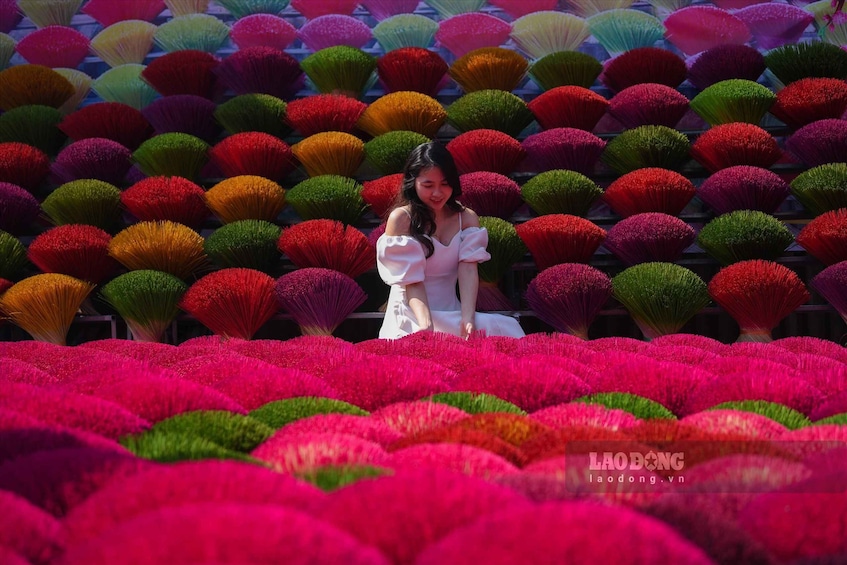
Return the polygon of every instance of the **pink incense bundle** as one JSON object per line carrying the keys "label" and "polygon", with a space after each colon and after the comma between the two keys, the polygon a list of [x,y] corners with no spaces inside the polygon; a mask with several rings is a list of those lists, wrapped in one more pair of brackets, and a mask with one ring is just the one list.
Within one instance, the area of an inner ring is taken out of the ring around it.
{"label": "pink incense bundle", "polygon": [[811,287],[827,301],[847,323],[847,261],[841,261],[826,268],[816,275],[809,283]]}
{"label": "pink incense bundle", "polygon": [[141,78],[163,96],[167,96],[179,94],[190,94],[213,100],[220,94],[220,88],[217,77],[213,71],[220,64],[220,60],[213,55],[199,50],[184,49],[167,53],[152,60],[141,72]]}
{"label": "pink incense bundle", "polygon": [[29,63],[54,68],[67,68],[74,69],[80,65],[89,52],[90,39],[74,28],[55,25],[51,25],[33,31],[18,41],[15,48],[18,53]]}
{"label": "pink incense bundle", "polygon": [[[541,355],[516,358],[484,364],[462,371],[454,385],[454,390],[493,395],[515,405],[528,412],[571,401],[590,393],[590,386],[566,368],[555,363],[555,357]],[[519,454],[520,458],[525,460],[524,454]]]}
{"label": "pink incense bundle", "polygon": [[648,167],[627,173],[611,183],[602,196],[603,200],[619,215],[624,218],[645,212],[655,212],[678,216],[696,194],[696,189],[690,180],[677,172],[662,168]]}
{"label": "pink incense bundle", "polygon": [[205,220],[211,215],[205,201],[205,192],[200,186],[185,178],[174,176],[153,176],[140,181],[121,192],[121,204],[140,221],[170,221],[185,225],[196,231],[200,230]]}
{"label": "pink incense bundle", "polygon": [[595,317],[611,296],[612,288],[611,281],[607,275],[595,268],[588,265],[576,263],[565,263],[550,267],[537,275],[527,287],[526,296],[527,303],[540,319],[550,325],[557,331],[574,335],[583,339],[588,339],[588,330]]}
{"label": "pink incense bundle", "polygon": [[522,143],[527,155],[524,166],[528,171],[541,172],[556,169],[563,169],[572,170],[588,176],[592,175],[596,165],[606,146],[606,142],[595,135],[584,130],[573,128],[554,128],[528,136]]}
{"label": "pink incense bundle", "polygon": [[540,126],[544,129],[561,128],[574,128],[592,131],[609,107],[609,101],[590,89],[579,86],[561,86],[546,91],[528,103],[528,107],[535,117]]}
{"label": "pink incense bundle", "polygon": [[460,175],[478,171],[488,171],[506,175],[510,174],[515,171],[526,156],[526,151],[519,141],[505,133],[497,130],[487,129],[473,129],[457,136],[447,143],[446,147],[453,157]]}
{"label": "pink incense bundle", "polygon": [[285,19],[275,14],[258,13],[243,17],[233,22],[230,31],[230,39],[240,49],[259,46],[275,48],[281,51],[287,49],[297,37],[297,29]]}
{"label": "pink incense bundle", "polygon": [[390,404],[373,412],[371,418],[386,425],[404,435],[413,434],[437,427],[454,423],[467,417],[467,413],[450,405],[426,401],[410,401]]}
{"label": "pink incense bundle", "polygon": [[43,510],[58,518],[66,515],[89,496],[113,480],[119,480],[150,468],[153,464],[129,453],[114,440],[104,440],[101,436],[67,428],[40,426],[36,428],[11,430],[5,432],[4,452],[0,458],[4,461],[0,475],[0,486],[3,492],[11,492],[26,499]]}
{"label": "pink incense bundle", "polygon": [[508,41],[512,28],[510,24],[492,15],[479,12],[470,12],[452,16],[439,22],[438,30],[435,34],[435,38],[439,45],[445,48],[458,58],[474,50],[485,47],[499,47]]}
{"label": "pink incense bundle", "polygon": [[368,241],[365,235],[356,228],[335,220],[323,219],[315,219],[296,224],[283,230],[277,243],[279,250],[287,256],[295,266],[302,268],[315,268],[330,269],[343,273],[351,278],[356,278],[374,267],[376,260],[375,249]]}
{"label": "pink incense bundle", "polygon": [[752,34],[758,48],[764,51],[770,50],[791,43],[797,43],[811,23],[815,20],[814,14],[807,10],[788,4],[778,4],[768,2],[749,5],[732,13],[745,23]]}
{"label": "pink incense bundle", "polygon": [[363,182],[362,197],[377,217],[384,218],[388,212],[392,209],[399,196],[400,188],[403,178],[403,173],[396,173],[396,174],[384,176],[377,179],[365,181]]}
{"label": "pink incense bundle", "polygon": [[573,215],[555,214],[547,214],[514,226],[518,235],[527,247],[540,271],[561,263],[588,263],[594,253],[606,238],[606,231],[588,220]]}
{"label": "pink incense bundle", "polygon": [[94,226],[75,224],[66,224],[50,229],[37,236],[30,244],[27,250],[27,258],[43,272],[65,274],[98,285],[114,273],[119,265],[108,253],[108,246],[112,238],[108,233]]}
{"label": "pink incense bundle", "polygon": [[462,188],[461,202],[472,209],[480,216],[490,216],[508,220],[524,202],[521,196],[521,189],[517,182],[502,174],[486,171],[478,171],[460,175],[460,180]]}
{"label": "pink incense bundle", "polygon": [[141,111],[126,104],[115,102],[99,102],[81,108],[66,116],[58,126],[72,140],[77,141],[88,138],[104,138],[113,140],[133,151],[154,133],[150,123]]}
{"label": "pink incense bundle", "polygon": [[803,283],[794,271],[777,263],[761,260],[746,260],[723,268],[712,278],[708,285],[709,295],[736,320],[740,328],[739,341],[753,341],[768,342],[772,340],[771,332],[778,325],[780,321],[809,299],[809,294]]}
{"label": "pink incense bundle", "polygon": [[215,164],[225,177],[234,177],[242,175],[250,175],[263,177],[280,183],[287,175],[296,169],[298,164],[288,144],[274,136],[263,132],[241,132],[229,136],[220,141],[209,150],[210,161]]}
{"label": "pink incense bundle", "polygon": [[803,163],[810,167],[831,163],[843,162],[847,151],[847,121],[829,118],[815,121],[802,127],[789,137],[785,143],[786,148],[799,158]]}
{"label": "pink incense bundle", "polygon": [[816,121],[826,119],[837,119],[842,117],[847,109],[847,85],[843,80],[821,77],[813,77],[795,80],[777,92],[775,102],[769,111],[776,117],[793,129],[797,129]]}
{"label": "pink incense bundle", "polygon": [[351,16],[359,3],[358,0],[292,0],[290,6],[299,12],[307,19],[314,19],[324,15],[333,14],[338,14]]}
{"label": "pink incense bundle", "polygon": [[270,47],[249,47],[231,54],[212,70],[226,86],[238,95],[254,93],[268,94],[287,101],[293,99],[295,95],[304,85],[305,75],[298,61],[289,54]]}
{"label": "pink incense bundle", "polygon": [[824,264],[829,266],[847,260],[847,208],[842,208],[825,212],[817,216],[802,228],[796,238],[796,242]]}
{"label": "pink incense bundle", "polygon": [[363,289],[349,276],[339,271],[325,268],[302,268],[282,276],[277,280],[274,292],[280,307],[291,314],[303,335],[330,335],[357,308],[368,298]]}
{"label": "pink incense bundle", "polygon": [[358,3],[371,14],[371,16],[379,22],[390,17],[400,14],[410,14],[414,12],[418,5],[418,0],[362,0]]}
{"label": "pink incense bundle", "polygon": [[[323,523],[330,524],[371,548],[377,548],[387,563],[415,563],[417,555],[439,540],[490,514],[526,508],[531,504],[522,496],[513,490],[486,480],[483,468],[488,461],[478,448],[465,450],[468,470],[480,476],[467,476],[453,470],[453,466],[461,468],[458,450],[439,450],[436,445],[423,445],[423,450],[410,457],[401,455],[403,462],[392,476],[379,477],[375,480],[364,480],[335,491],[322,506],[318,514]],[[497,474],[496,469],[516,471],[515,466],[490,464],[491,474]],[[442,456],[447,468],[437,470]],[[393,454],[387,464],[394,468]]]}
{"label": "pink incense bundle", "polygon": [[703,90],[720,81],[732,79],[744,79],[755,81],[759,78],[766,68],[764,57],[759,51],[747,45],[733,44],[723,44],[711,48],[695,56],[688,60],[688,79],[698,90]]}
{"label": "pink incense bundle", "polygon": [[674,12],[665,19],[666,39],[687,55],[693,55],[722,44],[746,44],[751,38],[751,33],[747,26],[741,19],[725,10],[712,6],[698,6],[685,7]]}
{"label": "pink incense bundle", "polygon": [[517,19],[523,16],[534,12],[543,11],[550,11],[556,8],[558,0],[489,0],[489,4],[499,7],[506,13],[514,19]]}
{"label": "pink incense bundle", "polygon": [[626,129],[635,128],[642,125],[663,125],[671,128],[675,128],[680,119],[685,115],[689,108],[689,100],[677,90],[666,85],[654,83],[643,83],[626,88],[615,95],[610,101],[608,110],[610,115],[619,121]]}
{"label": "pink incense bundle", "polygon": [[[758,495],[739,511],[737,525],[775,559],[784,562],[804,562],[830,560],[837,561],[844,552],[844,543],[837,526],[847,511],[847,504],[840,492],[838,484],[843,472],[832,471],[831,463],[844,457],[834,449],[828,453],[821,453],[818,464],[809,464],[817,473],[802,481]],[[842,440],[833,433],[841,427],[827,426],[832,434],[829,438],[821,434],[816,437],[805,439],[805,444],[811,446],[823,444],[832,447]],[[804,441],[796,433],[784,436],[781,440],[791,443]],[[820,426],[811,426],[797,432],[812,432],[819,431]],[[813,521],[800,518],[802,516],[816,516]]]}
{"label": "pink incense bundle", "polygon": [[685,250],[693,243],[696,236],[694,229],[685,222],[674,216],[662,213],[640,213],[625,218],[608,230],[604,245],[628,266],[646,262],[674,262],[680,258]]}
{"label": "pink incense bundle", "polygon": [[63,520],[69,545],[76,546],[98,537],[115,526],[157,509],[199,503],[217,503],[238,502],[247,504],[258,503],[280,506],[287,505],[302,506],[314,503],[324,497],[323,493],[308,483],[257,465],[246,465],[241,462],[220,460],[182,461],[172,465],[155,465],[143,472],[106,485],[88,498]]}
{"label": "pink incense bundle", "polygon": [[370,441],[386,447],[404,435],[380,421],[366,416],[333,413],[335,414],[318,414],[301,419],[286,425],[276,433],[280,436],[315,433],[344,433]]}
{"label": "pink incense bundle", "polygon": [[378,76],[387,93],[403,91],[412,91],[435,97],[449,79],[447,72],[449,67],[446,61],[436,52],[420,47],[403,47],[389,51],[377,60],[377,70]]}
{"label": "pink incense bundle", "polygon": [[[230,562],[241,560],[248,562],[283,562],[293,565],[306,565],[311,548],[320,547],[322,556],[328,562],[355,565],[388,562],[377,549],[358,541],[354,537],[310,516],[303,511],[305,504],[292,501],[285,503],[243,503],[240,498],[233,496],[234,501],[206,502],[209,498],[197,497],[203,502],[169,505],[142,513],[109,529],[107,534],[73,546],[63,557],[68,565],[104,565],[117,560],[115,556],[127,551],[147,563],[168,562],[191,563]],[[333,442],[323,445],[324,454],[336,449],[334,458],[326,455],[313,465],[375,465],[382,461],[347,436],[325,434],[341,443],[343,456]],[[277,471],[292,474],[308,471],[311,467],[299,467],[293,463],[315,449],[314,444],[305,442],[301,445],[294,444],[286,451],[280,450],[278,462],[259,448],[253,452],[254,457],[269,460]],[[191,531],[196,531],[198,522],[203,524],[203,540],[192,538]],[[140,544],[138,539],[156,537],[157,544]],[[217,484],[222,485],[239,479],[220,478]],[[191,476],[203,475],[204,470],[197,470]],[[362,457],[365,451],[371,456]]]}
{"label": "pink incense bundle", "polygon": [[754,124],[739,122],[718,125],[711,128],[698,137],[691,147],[691,156],[708,170],[713,173],[722,169],[739,165],[746,165],[759,167],[767,169],[778,161],[782,156],[782,152],[775,138],[769,132]]}
{"label": "pink incense bundle", "polygon": [[243,268],[227,268],[206,275],[190,286],[182,298],[179,307],[193,316],[214,333],[221,336],[249,340],[277,311],[277,305],[274,299],[274,279],[264,273],[256,270]]}
{"label": "pink incense bundle", "polygon": [[738,165],[719,170],[708,177],[697,190],[697,196],[720,215],[737,210],[756,210],[771,214],[777,210],[790,193],[790,185],[777,174],[764,168],[744,165]]}
{"label": "pink incense bundle", "polygon": [[133,20],[139,20],[151,22],[165,9],[165,3],[161,0],[138,0],[131,2],[116,2],[112,0],[88,0],[81,11],[99,22],[104,28],[120,21]]}
{"label": "pink incense bundle", "polygon": [[[621,551],[632,558],[623,560],[629,563],[647,562],[655,551],[675,562],[703,565],[712,562],[703,551],[662,522],[619,504],[599,504],[595,501],[558,501],[487,515],[429,545],[418,557],[416,565],[489,563],[540,562],[548,555],[565,555],[578,562],[587,562],[602,558],[611,549],[585,540],[606,536],[620,541],[613,551]],[[566,477],[567,492],[606,493],[605,488],[588,482],[589,461],[587,456],[577,456]],[[606,496],[625,499],[628,495],[639,496],[627,487],[617,485]],[[631,475],[636,482],[656,480],[657,476],[648,470]],[[597,433],[598,441],[622,441],[626,436]],[[594,479],[600,474],[608,473],[610,479],[618,475],[615,471],[595,472]],[[563,536],[556,532],[569,532]]]}
{"label": "pink incense bundle", "polygon": [[662,84],[676,89],[686,78],[687,70],[685,62],[682,58],[670,50],[655,47],[642,47],[630,50],[606,61],[599,80],[614,92],[620,92],[626,88],[637,84],[648,83]]}
{"label": "pink incense bundle", "polygon": [[348,96],[337,94],[317,94],[310,96],[290,101],[286,107],[286,121],[301,134],[306,137],[319,133],[334,131],[349,133],[353,132],[360,117],[367,107],[365,103]]}
{"label": "pink incense bundle", "polygon": [[339,45],[344,45],[359,49],[364,47],[366,43],[372,39],[371,28],[361,20],[348,15],[336,14],[326,14],[310,20],[303,24],[296,33],[306,49],[315,51]]}

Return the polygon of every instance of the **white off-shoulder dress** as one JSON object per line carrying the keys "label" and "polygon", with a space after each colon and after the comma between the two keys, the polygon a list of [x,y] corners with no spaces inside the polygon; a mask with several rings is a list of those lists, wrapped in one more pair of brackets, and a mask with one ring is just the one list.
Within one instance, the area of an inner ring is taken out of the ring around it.
{"label": "white off-shoulder dress", "polygon": [[[382,280],[391,287],[384,320],[379,333],[380,338],[399,338],[418,331],[420,327],[406,297],[405,286],[413,283],[424,282],[434,330],[460,336],[461,305],[457,295],[458,267],[459,262],[483,262],[492,258],[486,249],[488,242],[488,234],[485,228],[473,227],[462,229],[460,216],[460,230],[446,246],[433,237],[434,253],[426,259],[424,248],[419,241],[409,235],[391,236],[383,234],[377,241],[377,267]],[[475,317],[476,329],[488,335],[521,337],[525,335],[518,321],[506,315],[476,312]]]}

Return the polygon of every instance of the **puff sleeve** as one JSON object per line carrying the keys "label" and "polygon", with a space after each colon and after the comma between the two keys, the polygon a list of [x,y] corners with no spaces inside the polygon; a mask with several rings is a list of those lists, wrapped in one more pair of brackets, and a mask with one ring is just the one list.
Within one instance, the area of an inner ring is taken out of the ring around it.
{"label": "puff sleeve", "polygon": [[486,250],[488,242],[488,233],[485,228],[475,227],[470,227],[463,230],[460,237],[461,241],[459,251],[459,262],[474,262],[478,263],[487,261],[492,257]]}
{"label": "puff sleeve", "polygon": [[423,247],[415,238],[406,235],[398,236],[390,236],[383,234],[377,239],[377,269],[380,276],[387,285],[406,285],[424,281],[425,277],[426,258]]}

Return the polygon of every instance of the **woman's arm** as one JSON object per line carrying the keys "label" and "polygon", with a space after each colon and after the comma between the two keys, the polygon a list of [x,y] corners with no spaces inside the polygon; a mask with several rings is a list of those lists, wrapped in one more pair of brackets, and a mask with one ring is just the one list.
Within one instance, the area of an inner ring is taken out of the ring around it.
{"label": "woman's arm", "polygon": [[[423,282],[419,282],[406,285],[405,289],[407,300],[409,307],[412,311],[421,330],[428,331],[432,330],[432,321],[424,284]],[[407,212],[400,208],[395,208],[388,217],[385,234],[391,236],[409,235],[410,231],[411,219]]]}
{"label": "woman's arm", "polygon": [[[461,308],[460,336],[467,338],[475,329],[475,317],[477,298],[479,285],[478,266],[477,262],[467,262],[461,261],[458,266],[458,279]],[[462,213],[462,220],[463,228],[474,227],[480,227],[478,216],[471,210],[467,208]]]}

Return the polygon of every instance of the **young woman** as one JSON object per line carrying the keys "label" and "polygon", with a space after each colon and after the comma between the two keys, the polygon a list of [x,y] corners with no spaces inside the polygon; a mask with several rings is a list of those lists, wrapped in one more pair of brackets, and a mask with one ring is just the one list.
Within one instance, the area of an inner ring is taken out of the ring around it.
{"label": "young woman", "polygon": [[391,287],[384,321],[379,334],[380,338],[397,338],[419,331],[441,331],[466,338],[479,329],[487,334],[522,337],[524,333],[517,321],[509,316],[475,312],[479,282],[477,264],[491,258],[487,251],[488,235],[474,212],[460,204],[461,187],[457,170],[451,155],[444,146],[436,142],[421,144],[412,151],[404,168],[399,202],[389,215],[385,233],[377,240],[377,265],[380,276]]}

